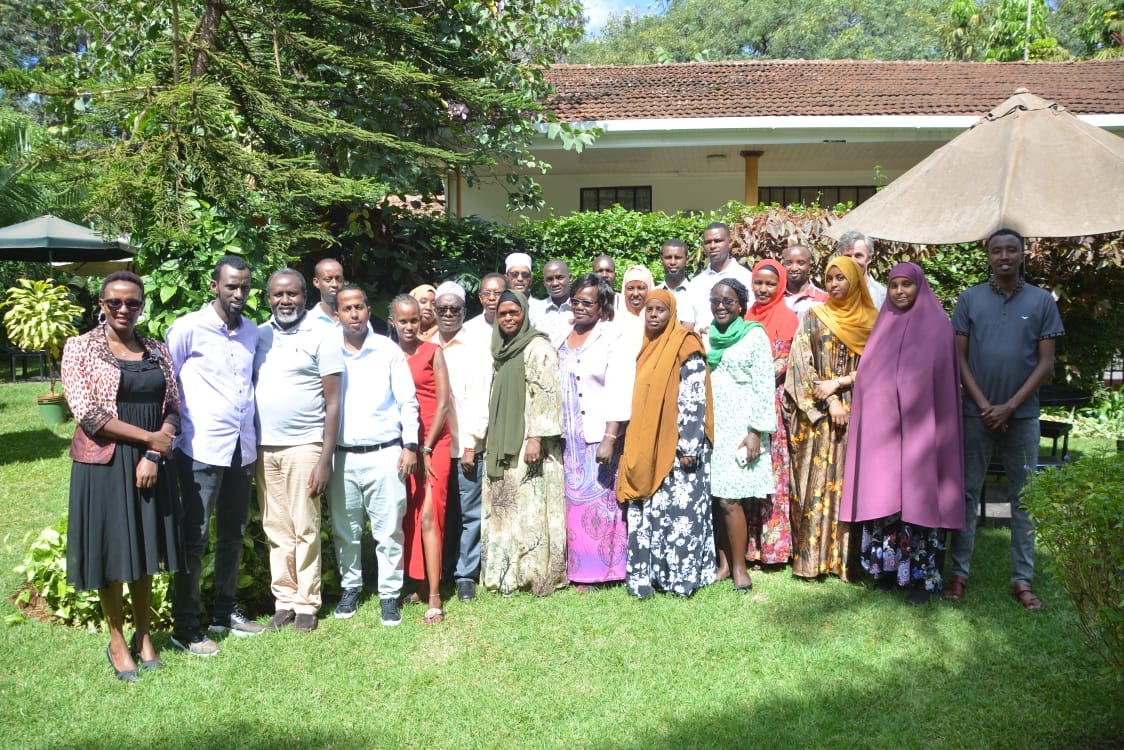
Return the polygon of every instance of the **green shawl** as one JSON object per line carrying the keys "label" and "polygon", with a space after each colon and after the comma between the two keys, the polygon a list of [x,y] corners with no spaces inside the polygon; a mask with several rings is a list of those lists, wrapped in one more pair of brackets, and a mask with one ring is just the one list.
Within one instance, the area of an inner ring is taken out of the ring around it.
{"label": "green shawl", "polygon": [[725,350],[737,343],[755,326],[763,329],[760,323],[747,321],[740,317],[735,317],[728,326],[725,332],[720,332],[713,322],[709,329],[709,337],[710,347],[706,357],[711,370],[715,369],[721,361]]}
{"label": "green shawl", "polygon": [[524,353],[525,348],[536,336],[546,338],[545,334],[531,327],[527,300],[522,293],[507,289],[500,298],[499,305],[509,302],[517,302],[524,312],[523,327],[508,341],[503,340],[497,320],[493,327],[491,350],[494,360],[494,373],[489,403],[489,419],[486,452],[486,474],[493,479],[502,477],[504,469],[518,462],[525,438],[526,381]]}

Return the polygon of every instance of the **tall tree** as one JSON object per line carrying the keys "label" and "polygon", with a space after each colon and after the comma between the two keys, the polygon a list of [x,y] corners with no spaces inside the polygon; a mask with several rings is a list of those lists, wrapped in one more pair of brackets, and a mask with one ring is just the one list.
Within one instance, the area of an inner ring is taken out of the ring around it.
{"label": "tall tree", "polygon": [[987,49],[984,56],[986,60],[1003,62],[1029,59],[1038,60],[1051,60],[1064,59],[1068,54],[1059,46],[1049,29],[1050,9],[1045,0],[1002,0],[996,6],[987,41]]}

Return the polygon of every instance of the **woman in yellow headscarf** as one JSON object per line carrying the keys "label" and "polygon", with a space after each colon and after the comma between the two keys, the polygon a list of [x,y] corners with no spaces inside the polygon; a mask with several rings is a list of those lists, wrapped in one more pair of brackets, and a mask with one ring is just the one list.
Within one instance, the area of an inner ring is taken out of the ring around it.
{"label": "woman in yellow headscarf", "polygon": [[877,316],[860,267],[850,257],[837,257],[828,264],[824,279],[829,301],[808,311],[793,342],[791,360],[785,383],[785,411],[792,454],[791,515],[794,575],[810,579],[829,572],[846,580],[857,559],[858,538],[852,542],[849,525],[838,520],[846,453],[851,394],[860,357]]}

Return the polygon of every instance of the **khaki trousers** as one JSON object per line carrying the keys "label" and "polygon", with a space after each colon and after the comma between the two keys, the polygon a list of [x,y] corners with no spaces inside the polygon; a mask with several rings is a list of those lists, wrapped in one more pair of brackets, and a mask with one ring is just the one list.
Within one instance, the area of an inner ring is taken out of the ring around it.
{"label": "khaki trousers", "polygon": [[321,605],[321,582],[320,497],[309,497],[308,482],[321,453],[321,443],[297,446],[275,447],[261,446],[256,472],[259,490],[263,529],[268,539],[270,551],[271,587],[276,610],[288,609],[303,614],[317,614]]}

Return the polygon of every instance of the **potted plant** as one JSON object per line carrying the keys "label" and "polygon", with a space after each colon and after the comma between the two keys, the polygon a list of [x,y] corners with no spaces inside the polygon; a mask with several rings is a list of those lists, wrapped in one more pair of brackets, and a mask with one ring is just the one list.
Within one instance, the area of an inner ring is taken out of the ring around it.
{"label": "potted plant", "polygon": [[74,303],[70,292],[65,286],[57,285],[51,280],[18,279],[17,285],[9,288],[1,306],[7,308],[3,319],[7,334],[13,345],[24,351],[44,351],[51,391],[37,398],[45,423],[52,425],[62,424],[66,417],[66,406],[63,394],[55,392],[56,368],[67,338],[79,334],[74,322],[82,315],[82,309]]}

